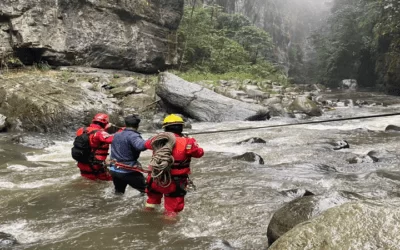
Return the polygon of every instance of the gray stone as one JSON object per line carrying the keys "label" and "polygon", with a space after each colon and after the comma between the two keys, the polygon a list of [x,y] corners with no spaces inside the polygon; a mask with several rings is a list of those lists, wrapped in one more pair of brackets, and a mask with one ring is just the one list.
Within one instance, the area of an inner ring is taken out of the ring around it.
{"label": "gray stone", "polygon": [[273,105],[274,104],[281,104],[282,102],[282,98],[276,97],[271,97],[273,98],[269,98],[263,101],[262,104],[262,105],[269,106]]}
{"label": "gray stone", "polygon": [[294,200],[286,204],[275,212],[268,226],[267,233],[268,241],[270,245],[286,233],[297,225],[319,215],[324,211],[330,208],[343,204],[357,198],[350,194],[344,193],[334,192],[322,195],[317,195],[305,196]]}
{"label": "gray stone", "polygon": [[256,137],[252,137],[254,138],[251,138],[241,141],[237,143],[238,145],[247,144],[266,144],[266,141],[264,139]]}
{"label": "gray stone", "polygon": [[244,161],[253,163],[257,163],[263,165],[264,165],[264,161],[262,157],[259,155],[255,153],[251,152],[247,152],[243,154],[238,156],[233,157],[232,159]]}
{"label": "gray stone", "polygon": [[133,86],[128,86],[130,87],[118,87],[111,90],[110,91],[110,92],[113,96],[117,98],[121,98],[129,95],[135,93],[137,87]]}
{"label": "gray stone", "polygon": [[259,90],[249,89],[247,89],[246,92],[248,96],[248,97],[258,100],[263,100],[269,98],[269,94],[267,93],[265,93]]}
{"label": "gray stone", "polygon": [[27,59],[25,64],[37,60],[47,61],[50,65],[82,65],[102,68],[125,69],[144,72],[155,72],[177,62],[176,32],[183,14],[184,0],[170,1],[166,0],[122,1],[113,0],[107,1],[98,0],[82,1],[24,0],[17,1],[11,0],[1,0],[0,5],[1,17],[10,25],[12,37],[8,37],[4,32],[4,27],[0,27],[0,45],[6,43],[5,51],[11,46],[14,51],[19,52],[26,56],[38,54]]}
{"label": "gray stone", "polygon": [[249,117],[254,115],[259,111],[265,109],[263,106],[254,104],[249,104],[238,101],[218,94],[199,85],[188,82],[170,73],[161,73],[160,82],[156,88],[156,93],[162,100],[166,106],[173,110],[184,113],[199,121],[205,121],[214,122],[225,121],[244,120]]}
{"label": "gray stone", "polygon": [[124,98],[120,104],[123,109],[131,109],[137,111],[142,110],[147,107],[150,108],[152,108],[148,106],[150,105],[154,102],[154,98],[148,95],[144,94],[133,94],[135,95],[130,95]]}
{"label": "gray stone", "polygon": [[306,223],[300,224],[285,234],[270,246],[269,250],[325,249],[397,249],[400,245],[400,239],[398,230],[400,223],[399,201],[384,202],[370,201],[358,201],[356,202],[350,202],[327,210],[319,216],[312,219]]}
{"label": "gray stone", "polygon": [[343,89],[356,90],[358,85],[357,82],[357,80],[353,79],[344,79],[346,80],[342,80],[341,84],[340,82],[340,87]]}
{"label": "gray stone", "polygon": [[389,125],[385,128],[385,132],[398,132],[400,131],[400,127],[395,125]]}
{"label": "gray stone", "polygon": [[321,116],[322,114],[322,110],[318,107],[316,103],[309,99],[305,97],[297,97],[292,103],[289,108],[293,111],[296,111],[304,113],[310,116]]}

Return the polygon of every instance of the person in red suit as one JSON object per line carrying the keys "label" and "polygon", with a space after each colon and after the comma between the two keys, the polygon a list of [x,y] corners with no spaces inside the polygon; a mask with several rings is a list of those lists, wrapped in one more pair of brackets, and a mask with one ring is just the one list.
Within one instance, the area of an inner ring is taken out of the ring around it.
{"label": "person in red suit", "polygon": [[86,131],[89,135],[90,148],[92,153],[91,157],[92,157],[91,163],[86,163],[78,162],[77,165],[80,170],[81,176],[87,179],[93,180],[97,180],[110,181],[113,179],[106,169],[105,165],[105,161],[108,155],[109,146],[112,142],[114,136],[104,131],[109,125],[109,115],[102,113],[97,113],[94,117],[89,127],[77,129],[76,135],[79,136]]}
{"label": "person in red suit", "polygon": [[[191,173],[190,164],[192,157],[199,158],[204,155],[204,150],[199,146],[194,138],[185,137],[182,133],[184,123],[183,119],[179,116],[173,114],[166,117],[163,122],[163,127],[165,132],[170,132],[174,134],[176,138],[176,142],[171,154],[173,155],[174,161],[170,171],[172,181],[169,186],[162,186],[152,179],[150,173],[147,178],[147,187],[146,192],[148,197],[145,206],[145,210],[150,211],[155,209],[157,205],[161,204],[161,201],[164,196],[164,207],[165,209],[164,214],[168,220],[175,218],[177,214],[183,210],[185,203],[184,198],[186,194],[186,190],[188,183],[188,177]],[[151,144],[154,137],[146,142],[144,146],[148,149],[152,149]]]}

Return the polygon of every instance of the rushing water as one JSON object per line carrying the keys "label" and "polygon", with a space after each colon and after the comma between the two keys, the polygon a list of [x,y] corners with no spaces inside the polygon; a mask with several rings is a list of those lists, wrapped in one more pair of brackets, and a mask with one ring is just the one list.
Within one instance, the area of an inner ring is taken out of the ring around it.
{"label": "rushing water", "polygon": [[[112,182],[93,182],[82,179],[70,156],[71,134],[43,149],[35,149],[10,143],[12,135],[4,133],[0,139],[0,231],[14,235],[20,243],[15,249],[206,249],[265,249],[267,245],[266,231],[271,215],[284,203],[293,199],[296,195],[289,196],[281,191],[298,188],[306,189],[316,193],[338,190],[351,191],[373,199],[399,197],[400,174],[398,157],[400,133],[383,131],[388,124],[400,125],[400,116],[320,124],[195,136],[207,152],[203,158],[193,160],[193,178],[198,190],[187,194],[187,204],[177,223],[168,223],[162,220],[162,210],[156,213],[147,213],[142,211],[145,199],[134,190],[129,188],[124,196],[114,196]],[[344,107],[328,112],[318,119],[326,119],[336,117],[347,117],[394,112],[400,107],[398,98],[367,93],[357,97],[379,102],[385,101],[390,106]],[[194,124],[194,131],[213,130],[294,122],[294,119],[275,119],[271,121],[252,123],[247,122],[221,123],[217,124],[203,123]],[[386,150],[389,157],[375,163],[349,164],[346,160],[357,154],[365,154],[371,150]],[[264,159],[266,165],[238,162],[230,157],[249,151],[260,154]],[[267,141],[267,145],[259,144],[235,145],[240,141],[252,137],[260,137]],[[351,145],[350,149],[335,151],[331,143],[346,139]],[[150,152],[145,152],[141,160],[144,164],[150,157]]]}

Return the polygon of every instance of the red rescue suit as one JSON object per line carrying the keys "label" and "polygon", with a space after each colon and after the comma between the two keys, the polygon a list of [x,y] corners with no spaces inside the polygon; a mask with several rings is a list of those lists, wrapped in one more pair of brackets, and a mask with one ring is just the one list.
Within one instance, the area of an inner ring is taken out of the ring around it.
{"label": "red rescue suit", "polygon": [[[148,198],[146,204],[146,208],[153,209],[156,205],[161,204],[162,197],[164,196],[164,202],[165,214],[169,216],[173,216],[184,209],[184,197],[186,194],[186,189],[188,182],[188,175],[191,173],[190,166],[191,157],[198,158],[202,157],[204,154],[204,150],[200,148],[194,138],[181,137],[180,135],[175,134],[176,138],[176,143],[173,149],[172,154],[175,160],[174,164],[171,168],[171,173],[172,181],[170,185],[166,187],[159,186],[149,175],[147,179],[147,187],[146,191]],[[151,144],[152,140],[147,140],[145,146],[148,149],[152,149]]]}
{"label": "red rescue suit", "polygon": [[88,179],[93,180],[100,179],[98,180],[111,181],[112,178],[103,165],[108,155],[109,146],[112,142],[113,136],[109,134],[100,126],[96,124],[91,124],[87,128],[80,128],[76,133],[77,136],[81,135],[85,129],[87,129],[88,133],[92,132],[94,130],[99,130],[89,136],[90,146],[94,151],[94,162],[92,165],[78,162],[77,165],[81,172],[81,176]]}

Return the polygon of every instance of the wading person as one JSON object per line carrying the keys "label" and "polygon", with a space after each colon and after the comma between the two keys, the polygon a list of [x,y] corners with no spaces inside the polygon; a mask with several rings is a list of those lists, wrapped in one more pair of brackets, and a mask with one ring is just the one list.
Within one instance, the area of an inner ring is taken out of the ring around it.
{"label": "wading person", "polygon": [[115,134],[111,147],[111,159],[110,172],[112,176],[116,194],[124,194],[127,186],[128,185],[144,194],[146,185],[145,183],[145,179],[142,173],[134,169],[137,168],[142,169],[138,159],[141,152],[146,150],[145,145],[145,140],[143,139],[138,131],[139,126],[141,119],[135,115],[130,115],[125,118],[125,123],[126,127],[122,131]]}
{"label": "wading person", "polygon": [[92,180],[99,180],[110,181],[113,179],[106,170],[105,161],[108,155],[109,145],[113,141],[113,136],[106,132],[105,130],[109,124],[109,115],[102,113],[97,113],[94,117],[89,127],[78,129],[74,143],[74,146],[71,151],[73,158],[78,161],[77,165],[80,170],[82,177]]}
{"label": "wading person", "polygon": [[[183,210],[185,205],[184,198],[186,194],[186,190],[188,183],[188,177],[191,172],[190,167],[191,158],[201,158],[204,154],[203,148],[199,147],[195,139],[186,137],[182,135],[184,122],[180,116],[172,114],[165,117],[163,124],[164,131],[170,133],[161,133],[146,142],[146,148],[153,150],[153,157],[148,167],[153,171],[148,175],[147,182],[147,187],[146,191],[148,198],[145,206],[145,210],[150,211],[155,209],[157,205],[161,204],[161,201],[164,196],[164,214],[166,219],[174,219],[179,212]],[[160,141],[164,146],[160,149],[157,145]],[[169,160],[167,156],[172,156]]]}

